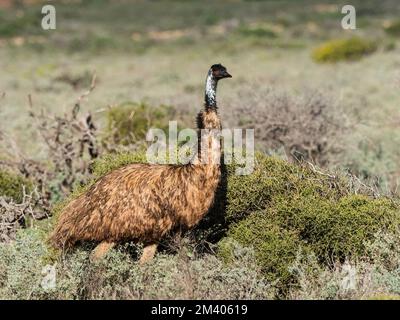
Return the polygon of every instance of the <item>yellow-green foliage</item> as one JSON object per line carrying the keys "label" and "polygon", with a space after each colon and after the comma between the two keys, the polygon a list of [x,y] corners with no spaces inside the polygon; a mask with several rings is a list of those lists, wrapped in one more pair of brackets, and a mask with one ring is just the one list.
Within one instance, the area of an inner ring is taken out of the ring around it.
{"label": "yellow-green foliage", "polygon": [[0,170],[0,196],[4,196],[12,199],[18,203],[22,201],[23,191],[23,187],[27,188],[26,189],[26,193],[30,191],[32,187],[32,183],[20,175],[14,173],[9,171],[4,170]]}
{"label": "yellow-green foliage", "polygon": [[[226,211],[226,217],[229,223],[235,221],[242,219],[251,213],[270,206],[273,199],[280,197],[283,202],[288,195],[294,191],[298,191],[298,196],[306,196],[313,195],[317,196],[335,198],[339,197],[342,192],[348,192],[344,183],[336,188],[332,188],[332,179],[314,172],[309,168],[304,166],[294,165],[277,157],[268,157],[260,153],[256,153],[255,166],[253,173],[249,175],[240,176],[234,174],[236,167],[232,165],[227,167],[228,181],[227,185],[228,195],[228,205]],[[315,181],[319,181],[318,185]]]}
{"label": "yellow-green foliage", "polygon": [[293,276],[288,267],[293,262],[300,247],[301,243],[296,232],[282,228],[277,224],[266,219],[262,213],[252,215],[238,224],[232,225],[229,230],[228,236],[220,241],[219,246],[219,256],[229,264],[235,257],[235,246],[239,244],[246,247],[252,247],[255,252],[255,257],[261,271],[268,281],[274,281],[278,279],[286,284],[293,281]]}
{"label": "yellow-green foliage", "polygon": [[143,103],[125,102],[109,110],[107,114],[108,132],[109,138],[112,138],[113,142],[117,144],[124,144],[126,145],[135,142],[142,141],[145,139],[147,131],[151,128],[159,128],[166,131],[170,120],[174,120],[174,109],[170,106],[163,105],[156,107]]}
{"label": "yellow-green foliage", "polygon": [[390,23],[384,28],[385,32],[389,34],[389,35],[396,36],[400,36],[400,20],[398,20]]}
{"label": "yellow-green foliage", "polygon": [[346,257],[359,258],[368,254],[364,242],[372,240],[379,230],[395,233],[400,223],[400,217],[397,205],[391,200],[384,198],[374,199],[364,195],[354,195],[348,187],[345,180],[339,181],[313,171],[309,168],[291,164],[283,160],[258,154],[254,173],[247,176],[237,176],[228,173],[226,218],[229,225],[227,235],[220,243],[219,255],[227,261],[234,255],[231,244],[236,242],[245,246],[252,246],[256,253],[256,258],[268,279],[271,280],[279,278],[286,286],[292,279],[289,268],[300,248],[304,251],[315,253],[320,263],[328,265],[337,260],[342,260]]}
{"label": "yellow-green foliage", "polygon": [[94,163],[93,168],[93,173],[96,178],[100,177],[112,171],[113,170],[132,163],[142,163],[146,162],[146,156],[144,152],[130,153],[126,152],[124,153],[114,154],[110,154],[105,156]]}
{"label": "yellow-green foliage", "polygon": [[312,57],[316,62],[323,63],[329,63],[341,61],[353,61],[361,59],[364,56],[372,53],[377,50],[377,46],[375,42],[356,37],[346,39],[340,39],[329,41],[314,49],[312,53]]}

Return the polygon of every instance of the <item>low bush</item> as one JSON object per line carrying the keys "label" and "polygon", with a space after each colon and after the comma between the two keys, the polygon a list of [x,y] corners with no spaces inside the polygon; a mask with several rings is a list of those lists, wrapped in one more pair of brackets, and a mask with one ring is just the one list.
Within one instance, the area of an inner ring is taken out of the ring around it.
{"label": "low bush", "polygon": [[[182,243],[174,255],[162,253],[158,254],[154,260],[144,266],[139,266],[129,252],[140,249],[128,243],[111,250],[105,258],[97,263],[89,263],[90,246],[83,246],[61,257],[57,263],[49,263],[45,258],[49,253],[43,240],[43,232],[34,228],[19,231],[15,242],[0,245],[0,299],[269,299],[273,298],[274,290],[259,274],[258,266],[254,262],[254,253],[250,250],[242,248],[236,259],[228,266],[211,254],[199,256],[193,253],[192,243]],[[48,271],[54,270],[53,278]]]}
{"label": "low bush", "polygon": [[322,63],[329,63],[343,61],[355,61],[361,59],[361,58],[374,52],[378,48],[375,42],[356,37],[352,37],[354,38],[332,40],[321,45],[313,50],[312,54],[312,58],[317,62]]}
{"label": "low bush", "polygon": [[274,39],[272,38],[277,38],[277,36],[276,32],[267,27],[260,26],[252,27],[247,27],[243,26],[238,29],[238,32],[242,35],[247,37],[262,38],[269,38]]}
{"label": "low bush", "polygon": [[303,165],[292,164],[277,157],[269,157],[260,153],[256,153],[254,171],[249,175],[240,176],[234,174],[235,170],[235,165],[228,166],[227,171],[228,178],[227,189],[227,205],[225,216],[229,223],[236,222],[246,217],[252,213],[268,208],[275,203],[286,203],[285,199],[293,201],[293,196],[300,197],[335,199],[348,192],[347,186],[345,181],[334,179],[327,175],[323,175],[313,171],[310,167]]}
{"label": "low bush", "polygon": [[376,232],[383,230],[397,235],[400,218],[397,205],[392,200],[384,198],[373,198],[366,195],[354,194],[344,179],[336,178],[319,173],[307,166],[294,165],[280,159],[259,154],[256,159],[256,166],[253,174],[246,176],[228,175],[226,216],[228,227],[227,235],[220,243],[219,255],[227,261],[234,254],[230,248],[230,243],[236,242],[243,246],[250,246],[254,248],[257,260],[268,280],[279,280],[284,288],[293,282],[293,278],[288,269],[293,262],[298,250],[315,253],[319,263],[327,267],[338,261],[343,261],[347,258],[361,259],[369,254],[364,242],[372,240]]}
{"label": "low bush", "polygon": [[400,300],[400,279],[399,275],[400,267],[400,245],[398,235],[388,234],[383,232],[379,232],[375,235],[373,240],[365,243],[365,247],[368,248],[369,256],[367,259],[347,260],[342,263],[337,263],[332,267],[324,267],[319,264],[314,254],[306,255],[302,253],[297,254],[296,259],[290,269],[296,277],[299,285],[291,290],[287,297],[293,299],[355,299],[378,300]]}
{"label": "low bush", "polygon": [[134,163],[141,163],[146,161],[146,155],[142,152],[132,153],[126,152],[122,152],[124,153],[110,154],[106,155],[103,157],[95,161],[93,165],[93,173],[94,177],[98,178],[116,169],[129,164]]}
{"label": "low bush", "polygon": [[[235,94],[229,102],[230,108],[223,116],[231,127],[254,128],[254,133],[257,149],[265,151],[282,151],[292,160],[306,160],[323,167],[337,163],[342,157],[344,150],[342,140],[347,135],[352,120],[342,111],[343,107],[321,92],[305,90],[300,95],[293,95],[286,92],[268,88],[262,90],[251,87],[242,86],[240,91]],[[261,88],[265,85],[260,83]]]}
{"label": "low bush", "polygon": [[286,285],[294,281],[293,276],[288,267],[292,264],[301,245],[298,235],[294,232],[283,228],[265,218],[263,214],[254,214],[241,223],[233,225],[229,230],[227,237],[221,240],[219,244],[219,255],[225,262],[229,263],[236,258],[235,246],[238,244],[242,246],[254,248],[256,261],[259,266],[264,277],[270,282],[278,281],[277,287],[282,287],[282,283]]}
{"label": "low bush", "polygon": [[392,36],[396,36],[396,37],[400,36],[400,20],[396,20],[398,21],[393,21],[388,24],[384,26],[384,29],[386,33]]}
{"label": "low bush", "polygon": [[114,144],[120,144],[127,145],[136,143],[145,140],[147,131],[151,128],[158,128],[167,132],[169,123],[170,120],[174,120],[174,107],[163,105],[156,107],[143,103],[138,103],[126,102],[110,109],[107,113],[107,126],[108,130],[106,134],[107,138],[111,139]]}
{"label": "low bush", "polygon": [[12,14],[8,14],[4,11],[0,10],[0,37],[13,37],[20,36],[28,34],[39,34],[43,32],[43,30],[38,23],[42,17],[38,11],[29,10],[25,10],[19,15]]}

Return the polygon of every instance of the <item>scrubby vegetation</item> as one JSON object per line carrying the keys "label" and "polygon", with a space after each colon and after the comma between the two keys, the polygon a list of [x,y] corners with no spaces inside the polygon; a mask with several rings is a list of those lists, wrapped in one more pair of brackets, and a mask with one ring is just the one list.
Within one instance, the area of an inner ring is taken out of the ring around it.
{"label": "scrubby vegetation", "polygon": [[112,108],[107,112],[107,127],[108,129],[107,138],[112,140],[113,144],[120,144],[127,145],[139,141],[144,141],[146,137],[146,134],[150,128],[158,128],[168,133],[168,121],[175,118],[175,110],[170,106],[163,106],[155,107],[145,103],[136,103],[126,102]]}
{"label": "scrubby vegetation", "polygon": [[[57,32],[44,32],[38,22],[42,1],[0,1],[0,95],[0,298],[33,299],[192,299],[400,299],[399,191],[400,171],[399,133],[398,18],[392,14],[400,9],[398,0],[384,0],[378,9],[371,1],[355,0],[352,4],[357,8],[357,30],[342,30],[340,26],[342,1],[334,1],[324,4],[313,1],[162,1],[64,1],[57,4]],[[194,117],[202,104],[204,69],[218,61],[227,66],[234,78],[219,93],[220,112],[225,128],[254,128],[258,153],[254,173],[248,176],[234,176],[235,165],[228,165],[213,209],[196,229],[164,240],[155,259],[143,268],[135,263],[142,247],[131,243],[119,244],[99,263],[89,262],[89,253],[95,244],[85,243],[62,255],[48,247],[46,239],[61,208],[90,185],[93,180],[122,165],[144,161],[144,136],[149,127],[166,129],[169,120],[177,120],[179,127],[194,127]],[[52,269],[56,275],[56,287],[48,286]]]}
{"label": "scrubby vegetation", "polygon": [[323,63],[328,62],[351,61],[358,60],[363,57],[372,53],[377,50],[377,45],[372,41],[354,37],[355,38],[333,40],[329,41],[314,49],[312,55],[313,59],[317,62]]}
{"label": "scrubby vegetation", "polygon": [[[313,171],[311,167],[294,165],[277,158],[258,155],[255,170],[250,176],[237,176],[232,174],[228,179],[228,203],[226,211],[226,219],[234,224],[234,230],[241,229],[240,233],[233,231],[234,239],[240,241],[240,235],[251,234],[251,225],[257,230],[259,222],[264,219],[269,225],[276,224],[278,233],[282,229],[286,229],[294,234],[315,252],[320,259],[326,261],[340,259],[353,255],[357,257],[366,254],[362,242],[371,239],[375,233],[382,229],[389,231],[397,230],[399,219],[397,204],[389,198],[373,198],[369,196],[355,193],[346,178],[335,177],[331,175],[326,175]],[[243,231],[249,227],[248,233]]]}
{"label": "scrubby vegetation", "polygon": [[200,257],[193,253],[193,246],[184,242],[178,245],[178,255],[159,254],[152,263],[142,267],[135,262],[130,253],[140,249],[127,245],[123,245],[112,251],[105,260],[95,264],[89,262],[89,248],[80,248],[55,264],[48,264],[47,268],[54,266],[57,272],[57,284],[55,288],[44,289],[42,283],[44,276],[42,272],[47,263],[42,259],[48,252],[41,231],[36,229],[32,229],[20,233],[14,243],[0,246],[0,298],[15,299],[207,299],[211,298],[220,299],[249,299],[272,298],[274,293],[273,288],[265,281],[258,276],[258,267],[254,263],[253,254],[250,250],[242,249],[241,256],[229,265],[224,264],[214,256],[209,254]]}
{"label": "scrubby vegetation", "polygon": [[256,26],[252,27],[243,27],[239,28],[239,32],[243,35],[248,37],[261,38],[277,38],[277,34],[274,31],[267,27],[259,26]]}
{"label": "scrubby vegetation", "polygon": [[[254,128],[255,132],[256,147],[262,150],[284,150],[286,156],[295,161],[302,160],[310,161],[321,166],[325,166],[329,163],[333,163],[343,152],[342,140],[349,130],[349,119],[340,112],[344,108],[319,92],[310,92],[306,90],[300,94],[294,95],[271,88],[249,88],[243,86],[230,103],[232,109],[222,113],[230,124],[235,127]],[[240,96],[247,96],[247,103],[243,104]]]}
{"label": "scrubby vegetation", "polygon": [[[168,240],[159,256],[144,269],[139,269],[135,261],[139,247],[129,243],[121,245],[110,254],[107,259],[97,264],[89,264],[88,255],[92,246],[88,244],[56,259],[45,241],[50,227],[38,224],[32,228],[20,231],[15,241],[0,247],[1,293],[4,297],[25,298],[198,298],[261,298],[286,297],[300,294],[298,290],[311,290],[310,286],[326,286],[318,277],[325,275],[340,278],[337,274],[338,264],[348,261],[363,262],[359,267],[372,266],[379,268],[380,273],[392,277],[393,271],[398,265],[387,251],[388,240],[399,237],[400,215],[398,205],[390,199],[373,197],[367,194],[355,194],[361,189],[352,187],[348,179],[320,173],[310,166],[293,164],[279,158],[258,154],[254,173],[247,176],[234,175],[235,164],[228,166],[227,173],[225,222],[219,227],[224,229],[224,236],[207,251],[191,245],[199,241],[196,232],[184,236],[177,245],[175,238]],[[95,177],[101,176],[118,167],[130,163],[143,161],[143,154],[123,154],[101,158],[94,166]],[[57,287],[46,291],[41,285],[43,267],[50,263],[56,263],[57,277]],[[305,277],[320,269],[312,284],[303,282]],[[213,283],[214,291],[210,292],[208,282]],[[386,239],[385,247],[379,243],[380,239]],[[336,291],[345,290],[337,283]],[[182,279],[181,272],[188,275]],[[73,197],[83,191],[78,190]],[[395,289],[387,291],[395,294]],[[383,288],[389,288],[387,282]]]}
{"label": "scrubby vegetation", "polygon": [[384,28],[386,32],[387,33],[392,36],[396,36],[396,37],[400,36],[400,21],[398,20],[396,21],[392,21],[387,24]]}
{"label": "scrubby vegetation", "polygon": [[35,218],[42,219],[47,212],[39,212],[38,207],[43,206],[41,199],[32,182],[21,175],[4,168],[3,170],[0,170],[0,243],[14,239],[17,230],[22,227],[28,225],[29,219]]}
{"label": "scrubby vegetation", "polygon": [[32,184],[29,180],[25,179],[22,175],[14,173],[8,170],[0,170],[0,195],[11,199],[18,203],[22,202],[23,196],[23,191],[30,192],[32,188]]}
{"label": "scrubby vegetation", "polygon": [[25,33],[27,32],[35,34],[39,34],[44,31],[38,26],[37,22],[41,17],[40,12],[30,12],[27,14],[20,14],[16,16],[11,16],[0,10],[0,16],[1,20],[0,27],[0,37],[11,37],[20,35],[21,33]]}

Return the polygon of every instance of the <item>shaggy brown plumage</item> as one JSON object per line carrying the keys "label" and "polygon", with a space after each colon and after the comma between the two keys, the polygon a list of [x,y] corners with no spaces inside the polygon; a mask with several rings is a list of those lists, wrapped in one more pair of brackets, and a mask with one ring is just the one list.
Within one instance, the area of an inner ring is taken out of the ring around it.
{"label": "shaggy brown plumage", "polygon": [[[155,252],[159,240],[172,230],[179,228],[190,228],[197,224],[208,211],[212,204],[221,176],[219,160],[221,156],[219,135],[210,130],[203,137],[202,152],[203,156],[197,156],[192,163],[185,165],[171,165],[131,164],[115,170],[104,176],[92,185],[89,190],[72,201],[63,209],[54,231],[50,239],[53,245],[58,248],[65,248],[73,246],[77,241],[96,241],[101,242],[94,251],[94,259],[103,256],[114,243],[126,240],[131,240],[143,242],[145,247],[141,262],[151,259]],[[222,65],[213,65],[208,74],[206,83],[205,108],[198,116],[198,129],[221,129],[221,123],[217,113],[215,94],[218,80],[225,78],[230,76]]]}

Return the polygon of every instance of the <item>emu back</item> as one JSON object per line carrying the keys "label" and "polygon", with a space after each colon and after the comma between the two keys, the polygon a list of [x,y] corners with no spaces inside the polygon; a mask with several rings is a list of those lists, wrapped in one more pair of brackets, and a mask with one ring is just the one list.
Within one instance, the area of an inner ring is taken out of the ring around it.
{"label": "emu back", "polygon": [[215,191],[220,179],[220,169],[218,164],[190,164],[182,166],[166,165],[132,164],[116,170],[101,178],[91,186],[89,190],[68,204],[61,213],[57,226],[51,238],[54,245],[59,248],[68,247],[82,240],[107,241],[111,242],[136,239],[146,243],[155,243],[171,230],[177,227],[189,228],[197,224],[210,207],[214,199]]}

